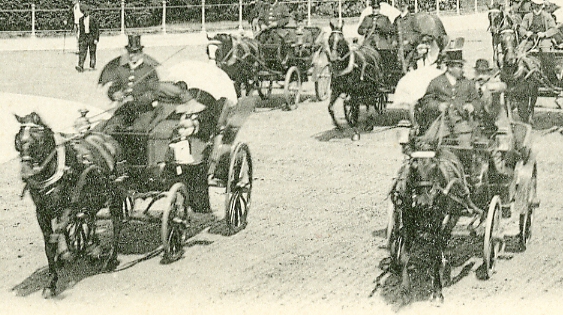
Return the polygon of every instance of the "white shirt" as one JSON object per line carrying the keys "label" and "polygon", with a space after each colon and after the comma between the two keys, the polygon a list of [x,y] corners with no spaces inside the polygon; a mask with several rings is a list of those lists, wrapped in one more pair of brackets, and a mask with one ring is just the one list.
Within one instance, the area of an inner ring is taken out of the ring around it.
{"label": "white shirt", "polygon": [[74,3],[73,9],[74,21],[75,24],[79,24],[79,20],[83,15],[83,14],[80,8],[80,4],[78,1],[75,5]]}
{"label": "white shirt", "polygon": [[84,18],[85,34],[89,34],[90,33],[89,24],[89,18],[90,16],[89,15],[85,17]]}

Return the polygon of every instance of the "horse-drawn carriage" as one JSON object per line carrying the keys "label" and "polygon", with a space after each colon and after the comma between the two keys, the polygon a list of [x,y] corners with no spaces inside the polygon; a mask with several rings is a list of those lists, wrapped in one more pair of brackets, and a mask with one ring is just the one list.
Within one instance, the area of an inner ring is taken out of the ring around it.
{"label": "horse-drawn carriage", "polygon": [[[539,205],[536,194],[537,176],[537,167],[532,145],[530,125],[512,119],[507,107],[508,120],[492,129],[482,124],[472,132],[470,141],[463,141],[449,133],[442,133],[448,127],[446,121],[447,113],[443,113],[435,123],[441,124],[437,144],[427,145],[408,120],[399,123],[399,141],[402,145],[405,159],[391,189],[388,213],[387,238],[392,264],[402,271],[402,284],[408,288],[410,282],[407,267],[412,247],[417,244],[430,244],[431,273],[433,280],[432,298],[443,299],[440,272],[445,266],[445,250],[453,229],[461,217],[468,217],[467,227],[472,236],[483,236],[483,263],[487,278],[493,274],[498,255],[504,248],[506,227],[518,223],[520,228],[518,237],[521,247],[525,249],[530,238],[534,209]],[[505,171],[500,171],[494,161],[495,156],[504,158]],[[504,105],[504,96],[496,98]]]}
{"label": "horse-drawn carriage", "polygon": [[[328,40],[333,76],[331,84],[332,96],[329,102],[328,110],[335,126],[342,128],[346,126],[354,127],[358,126],[361,105],[365,105],[368,110],[372,106],[377,113],[382,113],[386,108],[388,101],[388,95],[394,93],[397,83],[409,70],[421,65],[433,64],[437,61],[448,40],[443,24],[437,16],[426,13],[420,12],[407,16],[397,23],[396,34],[385,35],[388,41],[398,43],[382,49],[374,46],[370,36],[376,35],[375,29],[378,19],[387,17],[369,15],[363,21],[359,27],[368,29],[364,40],[361,45],[347,42],[342,31],[343,25],[338,26],[331,24],[332,31]],[[373,127],[369,120],[366,128]]]}
{"label": "horse-drawn carriage", "polygon": [[[110,256],[104,264],[109,270],[117,266],[117,248],[121,225],[125,222],[133,220],[161,222],[160,235],[165,263],[181,258],[190,224],[197,221],[197,211],[204,211],[216,218],[209,207],[201,207],[209,186],[225,188],[225,234],[232,234],[246,228],[253,180],[253,167],[249,147],[244,143],[236,141],[236,136],[244,121],[254,110],[254,101],[246,97],[238,101],[231,80],[224,72],[206,63],[186,62],[173,66],[163,77],[171,81],[158,83],[163,87],[180,79],[188,85],[192,103],[160,101],[153,111],[142,115],[128,127],[108,131],[92,128],[86,112],[76,122],[77,134],[56,134],[34,113],[18,119],[22,127],[16,138],[16,147],[22,157],[22,176],[37,207],[38,219],[44,235],[51,279],[44,292],[48,297],[56,294],[57,271],[55,261],[67,252],[71,254],[105,257],[100,240],[108,237],[109,228],[97,228],[97,220],[110,218],[113,226],[113,243]],[[203,104],[207,108],[202,112],[189,112],[192,104]],[[208,119],[205,125],[211,128],[204,130],[204,119]],[[205,77],[198,75],[204,71]]]}
{"label": "horse-drawn carriage", "polygon": [[284,94],[289,109],[295,109],[301,98],[302,88],[302,83],[308,81],[309,75],[315,83],[316,96],[320,101],[325,99],[329,96],[331,75],[327,52],[323,50],[322,40],[323,32],[319,27],[307,27],[285,26],[286,27],[267,30],[257,36],[261,49],[261,58],[256,70],[256,81],[259,86],[259,94],[263,100],[270,97],[275,82],[283,81]]}
{"label": "horse-drawn carriage", "polygon": [[[228,34],[218,34],[211,38],[207,49],[209,57],[215,60],[218,66],[227,72],[241,95],[240,85],[245,85],[247,93],[256,88],[262,99],[268,99],[271,95],[275,83],[283,82],[284,95],[288,109],[295,109],[300,101],[302,90],[302,83],[310,80],[315,83],[315,92],[318,99],[323,100],[327,98],[329,94],[331,74],[327,54],[323,48],[322,42],[323,32],[319,27],[286,26],[282,28],[268,29],[257,35],[256,39],[236,37]],[[214,49],[210,49],[212,45]]]}

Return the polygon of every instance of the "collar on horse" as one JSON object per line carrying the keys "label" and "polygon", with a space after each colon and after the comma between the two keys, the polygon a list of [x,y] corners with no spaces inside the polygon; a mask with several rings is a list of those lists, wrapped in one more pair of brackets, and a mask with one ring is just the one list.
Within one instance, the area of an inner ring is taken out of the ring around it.
{"label": "collar on horse", "polygon": [[[41,166],[33,169],[33,174],[30,178],[26,179],[26,184],[22,192],[22,197],[27,189],[36,189],[41,191],[45,191],[57,182],[63,177],[65,170],[66,157],[65,146],[65,141],[61,135],[57,133],[54,134],[55,142],[55,148],[49,155],[41,164]],[[57,158],[57,168],[52,176],[42,181],[36,181],[33,177],[43,172],[47,166],[56,156]]]}

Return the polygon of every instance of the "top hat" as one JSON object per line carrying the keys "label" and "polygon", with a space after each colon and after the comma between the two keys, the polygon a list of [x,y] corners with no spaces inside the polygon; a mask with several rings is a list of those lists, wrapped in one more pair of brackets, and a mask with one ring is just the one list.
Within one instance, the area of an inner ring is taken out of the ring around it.
{"label": "top hat", "polygon": [[372,9],[380,9],[380,4],[376,1],[378,0],[374,1],[373,1],[371,5],[372,7]]}
{"label": "top hat", "polygon": [[535,4],[542,5],[544,4],[544,0],[531,0],[531,2]]}
{"label": "top hat", "polygon": [[492,69],[489,65],[489,64],[488,60],[484,59],[478,59],[475,64],[475,65],[474,69],[476,73],[487,73],[491,71]]}
{"label": "top hat", "polygon": [[128,45],[124,47],[126,48],[128,52],[140,52],[145,47],[141,45],[141,35],[135,34],[133,35],[128,35]]}
{"label": "top hat", "polygon": [[446,65],[451,64],[461,64],[465,63],[465,59],[464,61],[463,56],[462,50],[464,43],[464,38],[460,37],[453,40],[451,40],[447,47],[444,50],[444,62]]}

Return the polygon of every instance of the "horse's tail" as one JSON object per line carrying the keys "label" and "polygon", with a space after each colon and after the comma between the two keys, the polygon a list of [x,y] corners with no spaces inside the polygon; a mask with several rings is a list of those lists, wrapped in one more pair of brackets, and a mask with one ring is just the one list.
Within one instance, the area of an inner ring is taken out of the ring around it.
{"label": "horse's tail", "polygon": [[110,136],[102,133],[97,133],[93,132],[88,134],[83,138],[77,141],[76,145],[80,147],[81,150],[76,150],[81,152],[81,160],[85,162],[94,164],[100,167],[104,170],[110,173],[114,171],[117,163],[121,161],[123,156],[123,153],[121,148],[117,141]]}

